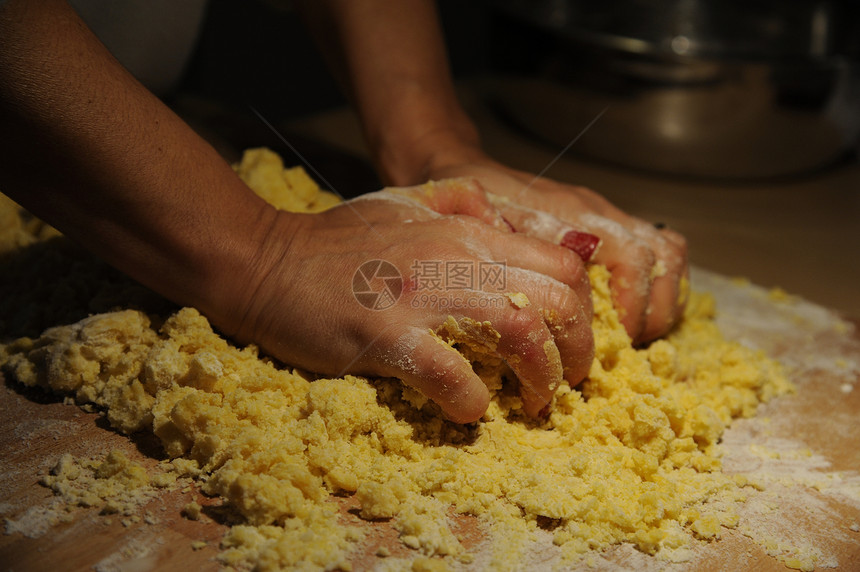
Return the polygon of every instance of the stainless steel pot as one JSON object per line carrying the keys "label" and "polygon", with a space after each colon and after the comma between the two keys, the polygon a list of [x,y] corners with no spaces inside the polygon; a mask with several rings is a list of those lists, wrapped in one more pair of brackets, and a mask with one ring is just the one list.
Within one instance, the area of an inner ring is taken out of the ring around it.
{"label": "stainless steel pot", "polygon": [[688,175],[731,178],[767,177],[809,171],[839,159],[856,144],[860,130],[860,15],[851,2],[802,1],[776,2],[725,0],[680,0],[666,1],[606,0],[597,3],[580,0],[499,1],[506,12],[514,14],[556,38],[557,52],[543,64],[540,74],[505,78],[496,93],[505,112],[532,132],[563,146],[607,106],[607,111],[575,145],[576,152],[634,167]]}

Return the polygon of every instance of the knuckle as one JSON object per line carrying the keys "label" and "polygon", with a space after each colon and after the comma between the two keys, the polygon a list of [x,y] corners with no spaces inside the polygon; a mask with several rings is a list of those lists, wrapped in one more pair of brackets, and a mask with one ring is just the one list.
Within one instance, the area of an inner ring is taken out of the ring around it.
{"label": "knuckle", "polygon": [[[566,319],[578,319],[584,312],[590,320],[592,313],[592,301],[588,291],[583,294],[561,284],[557,284],[548,289],[547,295],[547,299],[549,303],[547,309],[556,311]],[[586,275],[586,287],[589,287],[587,281]]]}
{"label": "knuckle", "polygon": [[507,334],[509,342],[528,340],[532,340],[533,336],[530,334],[543,324],[543,317],[534,309],[528,307],[520,309],[515,312],[510,312],[504,317],[505,329],[503,336]]}
{"label": "knuckle", "polygon": [[568,278],[567,283],[572,286],[580,289],[588,284],[588,279],[585,265],[580,257],[568,249],[563,247],[559,247],[556,252],[556,266],[561,270],[561,275]]}
{"label": "knuckle", "polygon": [[623,259],[619,265],[621,270],[626,270],[630,277],[637,282],[650,281],[650,276],[651,270],[657,262],[657,254],[648,243],[640,240],[631,241],[623,253]]}

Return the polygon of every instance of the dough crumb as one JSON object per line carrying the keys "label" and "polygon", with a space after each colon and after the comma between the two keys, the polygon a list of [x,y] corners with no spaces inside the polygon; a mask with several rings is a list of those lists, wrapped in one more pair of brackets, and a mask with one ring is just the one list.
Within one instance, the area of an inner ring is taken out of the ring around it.
{"label": "dough crumb", "polygon": [[195,501],[191,501],[185,505],[182,512],[184,516],[190,520],[199,520],[201,516],[202,512],[202,506]]}
{"label": "dough crumb", "polygon": [[507,293],[506,295],[515,307],[521,309],[526,307],[530,305],[530,302],[526,294],[521,292],[514,293]]}

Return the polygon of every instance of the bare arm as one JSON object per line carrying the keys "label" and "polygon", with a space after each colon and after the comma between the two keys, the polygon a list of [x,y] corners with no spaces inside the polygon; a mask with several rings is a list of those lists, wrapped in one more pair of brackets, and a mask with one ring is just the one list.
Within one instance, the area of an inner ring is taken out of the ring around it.
{"label": "bare arm", "polygon": [[441,162],[440,151],[447,150],[452,156],[467,153],[479,154],[477,130],[459,104],[453,86],[435,4],[432,0],[406,0],[395,2],[380,0],[351,1],[347,0],[308,0],[299,2],[304,19],[319,43],[334,74],[348,93],[359,113],[374,160],[385,182],[394,185],[408,185],[422,182],[429,177],[432,166],[428,161]]}
{"label": "bare arm", "polygon": [[248,189],[213,149],[140,84],[106,50],[64,1],[21,1],[11,0],[0,8],[0,121],[4,126],[4,136],[0,140],[0,188],[23,205],[134,278],[180,303],[197,305],[231,334],[238,328],[245,308],[236,308],[237,302],[251,298],[243,289],[256,287],[221,279],[224,272],[257,265],[261,245],[275,221],[275,211]]}

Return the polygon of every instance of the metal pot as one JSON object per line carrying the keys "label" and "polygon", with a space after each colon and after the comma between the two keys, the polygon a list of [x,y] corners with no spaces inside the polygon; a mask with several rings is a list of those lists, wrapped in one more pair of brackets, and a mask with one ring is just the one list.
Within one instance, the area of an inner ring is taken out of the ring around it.
{"label": "metal pot", "polygon": [[681,0],[654,2],[619,0],[592,2],[581,0],[499,1],[507,13],[516,15],[556,38],[556,52],[542,64],[539,75],[506,78],[497,96],[505,112],[528,129],[560,145],[566,145],[605,108],[606,112],[573,148],[580,153],[634,167],[688,175],[729,178],[769,177],[812,170],[837,160],[856,144],[860,130],[860,67],[858,63],[860,20],[857,9],[848,2],[743,2],[736,0]]}

